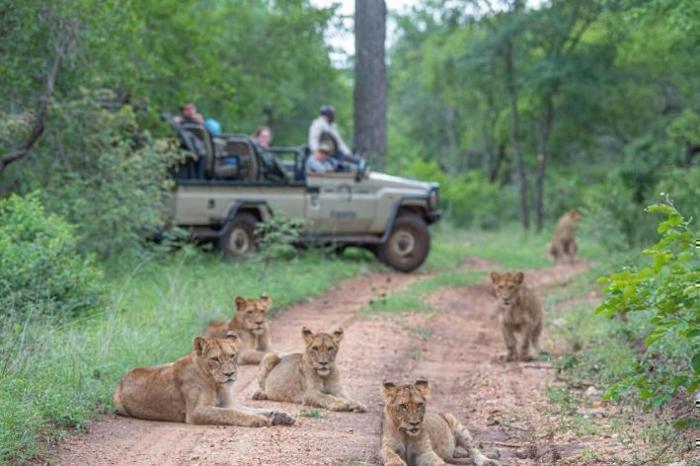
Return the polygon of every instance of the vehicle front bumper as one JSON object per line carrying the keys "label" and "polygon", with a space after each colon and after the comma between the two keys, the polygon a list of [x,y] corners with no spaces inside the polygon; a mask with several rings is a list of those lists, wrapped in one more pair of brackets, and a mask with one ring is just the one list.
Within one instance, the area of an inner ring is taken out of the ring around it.
{"label": "vehicle front bumper", "polygon": [[428,224],[431,224],[436,222],[440,220],[442,214],[441,210],[432,210],[434,211],[429,212],[427,216]]}

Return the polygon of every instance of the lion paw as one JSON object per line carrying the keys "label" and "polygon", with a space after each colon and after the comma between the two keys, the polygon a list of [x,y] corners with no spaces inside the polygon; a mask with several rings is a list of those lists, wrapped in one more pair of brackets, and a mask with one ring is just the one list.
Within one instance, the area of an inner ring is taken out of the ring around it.
{"label": "lion paw", "polygon": [[263,392],[261,391],[257,391],[252,395],[252,399],[255,400],[266,400],[268,399],[266,394]]}
{"label": "lion paw", "polygon": [[359,402],[352,402],[350,403],[351,407],[351,411],[360,413],[364,413],[368,411],[365,405]]}
{"label": "lion paw", "polygon": [[274,411],[270,413],[271,425],[292,425],[295,423],[295,419],[287,413],[283,411]]}

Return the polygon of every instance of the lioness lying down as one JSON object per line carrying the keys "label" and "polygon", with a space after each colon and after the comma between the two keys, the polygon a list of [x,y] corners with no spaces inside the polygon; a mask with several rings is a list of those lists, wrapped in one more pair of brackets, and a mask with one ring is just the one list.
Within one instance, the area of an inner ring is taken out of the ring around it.
{"label": "lioness lying down", "polygon": [[270,341],[266,312],[271,304],[271,299],[264,293],[258,298],[244,298],[238,295],[234,301],[236,311],[232,320],[225,322],[215,321],[210,323],[203,336],[207,338],[226,338],[231,332],[236,334],[240,341],[240,348],[238,360],[238,364],[259,364],[265,354],[272,351]]}
{"label": "lioness lying down", "polygon": [[363,404],[349,399],[342,387],[339,373],[335,365],[335,360],[343,334],[343,329],[336,329],[332,334],[322,333],[315,334],[304,326],[302,333],[306,348],[304,353],[294,353],[281,358],[273,353],[266,355],[260,365],[259,384],[260,390],[253,395],[253,399],[260,400],[286,401],[324,408],[335,411],[346,411],[365,412],[366,408]]}
{"label": "lioness lying down", "polygon": [[148,368],[136,368],[125,374],[119,382],[114,393],[114,404],[117,414],[143,419],[178,422],[193,424],[214,424],[256,427],[280,424],[291,425],[295,420],[283,411],[234,406],[232,391],[237,372],[238,343],[236,336],[229,339],[207,339],[200,337],[194,339],[192,352],[174,362]]}
{"label": "lioness lying down", "polygon": [[500,463],[483,455],[473,443],[470,432],[450,413],[439,414],[425,410],[430,386],[426,380],[417,380],[414,384],[398,385],[388,382],[383,383],[385,403],[382,424],[382,432],[380,456],[385,466],[425,466],[444,465],[446,461],[453,464],[475,464],[479,466],[499,466]]}

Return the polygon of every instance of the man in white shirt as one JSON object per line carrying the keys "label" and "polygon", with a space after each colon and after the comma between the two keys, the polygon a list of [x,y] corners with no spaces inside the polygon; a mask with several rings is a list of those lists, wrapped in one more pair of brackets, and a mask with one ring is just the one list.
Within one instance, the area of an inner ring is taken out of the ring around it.
{"label": "man in white shirt", "polygon": [[335,158],[343,160],[354,161],[351,151],[344,142],[341,137],[334,122],[335,116],[335,111],[333,107],[329,105],[323,105],[320,110],[320,116],[313,120],[309,129],[309,138],[308,143],[312,156],[317,153],[322,142],[327,143],[330,147],[330,151],[328,155],[332,158]]}

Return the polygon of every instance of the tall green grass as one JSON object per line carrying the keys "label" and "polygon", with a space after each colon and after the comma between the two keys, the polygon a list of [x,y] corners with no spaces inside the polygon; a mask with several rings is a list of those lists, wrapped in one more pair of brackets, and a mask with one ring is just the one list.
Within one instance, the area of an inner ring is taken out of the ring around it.
{"label": "tall green grass", "polygon": [[273,299],[273,310],[324,292],[340,279],[377,268],[373,261],[362,255],[354,255],[349,259],[331,259],[321,254],[310,252],[297,259],[266,264],[256,260],[223,262],[216,256],[186,249],[163,262],[145,263],[113,279],[111,305],[92,315],[57,326],[49,321],[31,322],[0,338],[14,338],[11,351],[0,358],[0,461],[18,461],[41,453],[42,440],[58,435],[67,428],[80,428],[97,411],[111,409],[111,396],[116,382],[125,371],[137,366],[146,366],[171,361],[191,351],[191,341],[212,318],[231,318],[234,295],[255,296],[267,291]]}

